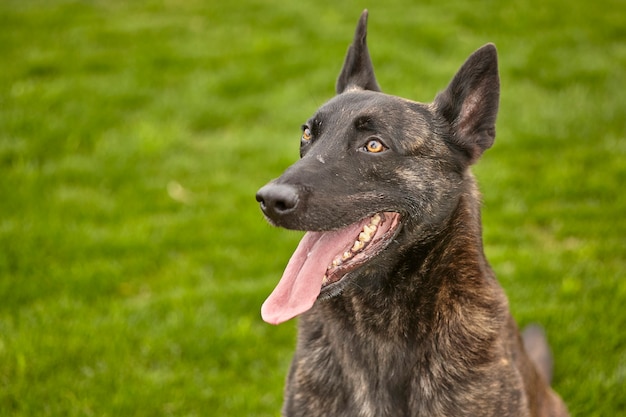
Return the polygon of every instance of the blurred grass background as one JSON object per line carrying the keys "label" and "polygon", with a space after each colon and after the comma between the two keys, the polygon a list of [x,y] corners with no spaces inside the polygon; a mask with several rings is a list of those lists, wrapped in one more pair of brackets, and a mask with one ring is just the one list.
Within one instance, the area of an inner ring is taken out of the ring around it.
{"label": "blurred grass background", "polygon": [[496,143],[475,169],[483,192],[486,252],[510,298],[513,313],[521,324],[537,320],[546,326],[556,358],[555,385],[575,416],[626,416],[625,376],[626,372],[626,194],[626,11],[621,1],[520,0],[515,2],[419,1],[390,0],[366,2],[246,0],[226,2],[197,0],[87,1],[3,0],[0,11],[0,416],[276,416],[279,412],[283,382],[294,346],[295,322],[273,327],[259,320],[260,305],[276,283],[301,234],[269,228],[254,202],[254,191],[297,159],[300,124],[334,93],[333,86],[361,9],[370,8],[369,44],[379,81],[386,92],[429,102],[473,50],[490,40],[499,46],[502,95]]}

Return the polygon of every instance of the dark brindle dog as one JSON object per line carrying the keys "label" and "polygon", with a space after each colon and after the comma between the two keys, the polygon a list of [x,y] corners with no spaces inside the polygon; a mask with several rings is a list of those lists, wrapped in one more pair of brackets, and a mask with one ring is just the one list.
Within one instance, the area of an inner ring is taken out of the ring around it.
{"label": "dark brindle dog", "polygon": [[549,386],[551,361],[548,347],[540,328],[530,328],[522,339],[508,309],[507,300],[485,258],[482,244],[479,194],[469,168],[494,141],[499,92],[496,47],[487,44],[469,57],[448,86],[431,104],[423,104],[380,93],[366,45],[367,12],[363,12],[336,86],[337,96],[328,102],[302,127],[301,159],[258,192],[257,199],[269,221],[277,226],[307,231],[287,266],[284,275],[262,309],[264,320],[276,324],[301,314],[298,344],[287,381],[283,411],[284,416],[567,416],[566,407]]}

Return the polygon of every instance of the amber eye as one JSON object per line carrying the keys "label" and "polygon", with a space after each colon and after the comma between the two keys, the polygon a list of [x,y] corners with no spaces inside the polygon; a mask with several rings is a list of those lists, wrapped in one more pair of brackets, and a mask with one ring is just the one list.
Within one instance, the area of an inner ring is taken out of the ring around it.
{"label": "amber eye", "polygon": [[310,128],[306,127],[303,130],[303,131],[301,139],[303,141],[307,141],[311,140],[312,136],[312,134]]}
{"label": "amber eye", "polygon": [[368,142],[364,147],[367,152],[374,153],[379,153],[385,150],[387,148],[378,140],[373,139],[369,141]]}

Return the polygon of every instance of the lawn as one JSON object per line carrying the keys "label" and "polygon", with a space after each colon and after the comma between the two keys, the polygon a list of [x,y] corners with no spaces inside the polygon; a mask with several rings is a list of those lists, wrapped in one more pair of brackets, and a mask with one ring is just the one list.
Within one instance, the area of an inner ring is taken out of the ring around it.
{"label": "lawn", "polygon": [[260,321],[260,305],[273,288],[301,234],[272,228],[264,222],[253,196],[257,189],[297,159],[300,124],[333,94],[334,83],[361,9],[370,8],[369,45],[379,81],[386,92],[429,102],[473,50],[491,40],[499,49],[502,92],[496,144],[474,168],[484,196],[483,215],[486,253],[509,296],[513,313],[522,325],[535,320],[545,325],[556,357],[555,388],[567,402],[573,416],[626,416],[626,192],[626,10],[621,1],[520,0],[515,2],[419,1],[384,0],[367,4],[330,1],[254,1],[223,2],[199,0],[85,1],[3,0],[0,11],[0,416],[278,416],[282,397],[282,386],[294,345],[295,321],[274,327]]}

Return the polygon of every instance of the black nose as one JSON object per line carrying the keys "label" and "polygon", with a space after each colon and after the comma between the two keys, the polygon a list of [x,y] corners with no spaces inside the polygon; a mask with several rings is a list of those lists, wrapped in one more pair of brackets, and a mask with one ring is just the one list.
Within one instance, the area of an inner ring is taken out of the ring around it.
{"label": "black nose", "polygon": [[299,200],[298,190],[293,186],[282,184],[276,184],[270,183],[261,188],[256,195],[256,199],[260,204],[262,211],[269,217],[273,219],[286,215],[292,212],[297,208]]}

